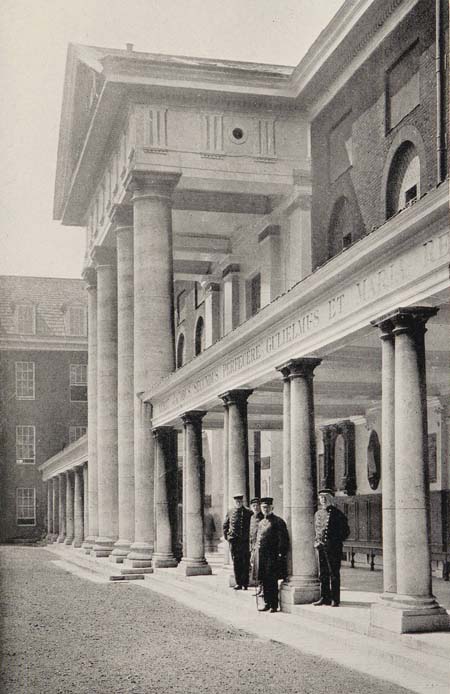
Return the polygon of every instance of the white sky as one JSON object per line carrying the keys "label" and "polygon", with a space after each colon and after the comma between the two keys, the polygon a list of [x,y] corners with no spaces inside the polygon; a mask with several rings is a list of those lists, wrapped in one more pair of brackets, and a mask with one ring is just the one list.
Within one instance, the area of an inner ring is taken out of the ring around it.
{"label": "white sky", "polygon": [[2,126],[0,132],[1,161],[0,174],[1,205],[0,210],[0,274],[79,277],[84,253],[85,229],[64,226],[52,220],[53,193],[60,111],[67,44],[71,42],[118,48],[124,48],[126,42],[134,43],[135,49],[150,52],[295,65],[341,5],[344,0],[3,0],[0,4],[0,87],[2,98]]}

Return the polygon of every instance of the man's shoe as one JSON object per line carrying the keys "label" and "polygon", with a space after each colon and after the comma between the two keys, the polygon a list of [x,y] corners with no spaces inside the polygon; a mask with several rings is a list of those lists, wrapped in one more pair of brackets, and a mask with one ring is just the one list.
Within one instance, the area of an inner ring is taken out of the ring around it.
{"label": "man's shoe", "polygon": [[278,610],[278,608],[272,607],[270,609],[270,613],[276,613]]}
{"label": "man's shoe", "polygon": [[234,585],[234,590],[242,590],[242,586],[238,585],[236,585],[235,587]]}
{"label": "man's shoe", "polygon": [[247,586],[243,586],[242,588],[245,592],[246,590],[247,592],[248,588]]}
{"label": "man's shoe", "polygon": [[264,607],[260,608],[259,607],[259,611],[263,611],[262,612],[271,610],[271,609],[270,605],[266,605],[268,604],[264,605]]}
{"label": "man's shoe", "polygon": [[338,601],[332,600],[331,602],[331,606],[334,607],[338,607],[340,603]]}
{"label": "man's shoe", "polygon": [[320,598],[318,601],[314,602],[313,601],[313,606],[319,606],[326,605],[330,605],[330,601],[325,600],[324,598]]}

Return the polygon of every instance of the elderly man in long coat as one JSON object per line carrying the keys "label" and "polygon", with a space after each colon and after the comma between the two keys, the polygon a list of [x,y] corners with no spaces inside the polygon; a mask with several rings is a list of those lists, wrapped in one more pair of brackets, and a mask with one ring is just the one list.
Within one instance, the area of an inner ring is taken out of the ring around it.
{"label": "elderly man in long coat", "polygon": [[250,521],[253,513],[244,505],[243,494],[237,494],[233,496],[235,507],[228,511],[223,526],[223,532],[224,538],[228,541],[232,558],[235,577],[235,590],[247,590],[249,582],[250,558],[250,548],[249,541]]}
{"label": "elderly man in long coat", "polygon": [[261,500],[261,509],[263,516],[259,523],[255,551],[255,559],[257,576],[262,585],[263,590],[264,606],[259,610],[274,613],[278,610],[278,579],[286,577],[287,556],[289,545],[289,536],[285,521],[273,513],[273,498],[264,496]]}
{"label": "elderly man in long coat", "polygon": [[329,489],[322,489],[318,491],[319,508],[315,514],[314,520],[315,526],[315,541],[314,545],[317,551],[318,557],[321,592],[320,599],[314,603],[315,606],[328,605],[335,607],[339,606],[340,600],[340,569],[342,556],[343,542],[349,537],[350,532],[346,516],[334,504],[334,492]]}

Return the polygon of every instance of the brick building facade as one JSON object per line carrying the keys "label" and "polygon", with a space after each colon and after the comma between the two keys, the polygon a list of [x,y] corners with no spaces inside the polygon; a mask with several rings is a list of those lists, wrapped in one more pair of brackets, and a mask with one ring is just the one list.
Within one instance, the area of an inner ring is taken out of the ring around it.
{"label": "brick building facade", "polygon": [[86,381],[87,355],[86,294],[81,280],[29,277],[1,276],[0,281],[0,488],[0,541],[40,538],[47,529],[47,495],[38,466],[48,458],[85,434],[87,429],[87,385]]}

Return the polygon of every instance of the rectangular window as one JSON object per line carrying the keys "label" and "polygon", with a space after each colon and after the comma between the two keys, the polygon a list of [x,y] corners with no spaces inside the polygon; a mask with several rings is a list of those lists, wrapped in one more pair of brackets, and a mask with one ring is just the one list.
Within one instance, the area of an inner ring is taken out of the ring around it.
{"label": "rectangular window", "polygon": [[36,499],[35,488],[16,488],[16,511],[17,525],[22,526],[34,526],[36,523]]}
{"label": "rectangular window", "polygon": [[35,366],[34,362],[15,362],[15,369],[16,398],[22,400],[31,400],[35,399]]}
{"label": "rectangular window", "polygon": [[249,318],[257,313],[261,306],[261,277],[260,272],[251,278],[246,282],[246,308],[247,318]]}
{"label": "rectangular window", "polygon": [[395,127],[400,121],[420,103],[420,78],[419,69],[420,65],[419,42],[417,41],[397,60],[387,72],[386,83],[386,125],[388,131]]}
{"label": "rectangular window", "polygon": [[335,181],[338,177],[352,166],[352,121],[351,112],[347,112],[338,122],[330,132],[329,137],[329,165],[330,181]]}
{"label": "rectangular window", "polygon": [[22,304],[17,306],[16,310],[17,314],[17,331],[19,334],[30,335],[35,334],[36,330],[35,321],[35,307],[32,305],[26,304]]}
{"label": "rectangular window", "polygon": [[86,309],[84,306],[73,306],[69,307],[68,314],[68,334],[71,336],[86,336],[87,332],[87,328]]}
{"label": "rectangular window", "polygon": [[18,425],[16,428],[16,462],[19,464],[35,464],[35,425]]}
{"label": "rectangular window", "polygon": [[83,402],[87,401],[87,364],[70,364],[70,400],[73,402]]}
{"label": "rectangular window", "polygon": [[87,427],[85,426],[78,425],[74,425],[69,427],[69,443],[71,444],[83,436],[87,433]]}

